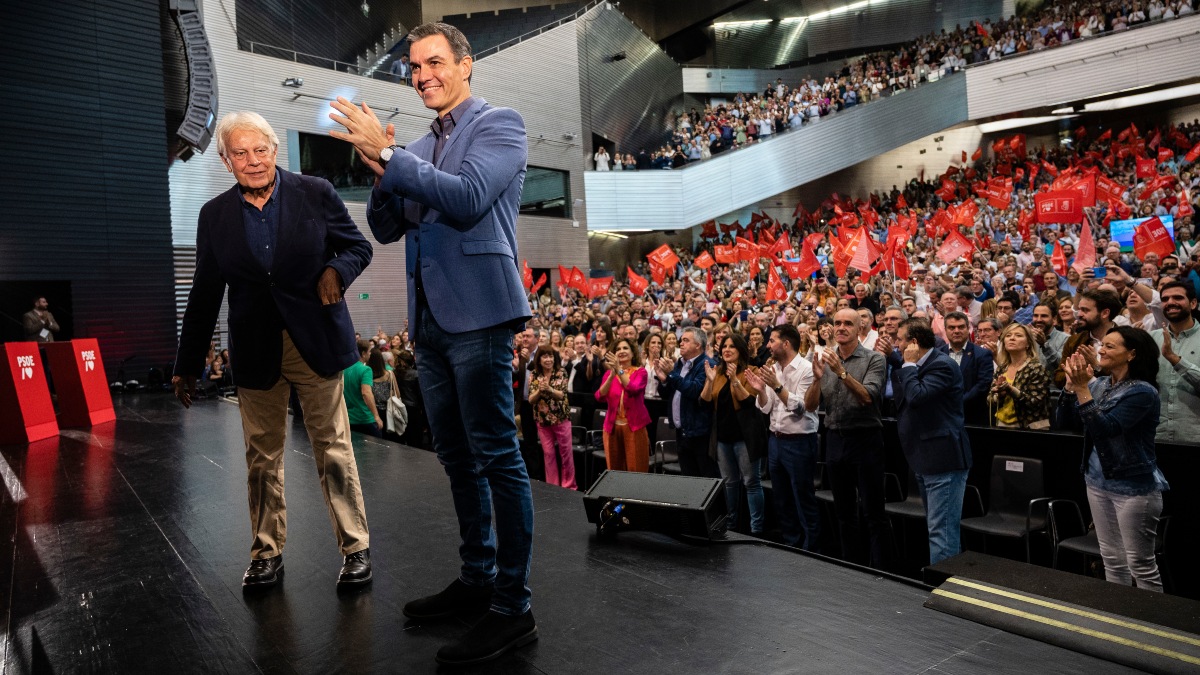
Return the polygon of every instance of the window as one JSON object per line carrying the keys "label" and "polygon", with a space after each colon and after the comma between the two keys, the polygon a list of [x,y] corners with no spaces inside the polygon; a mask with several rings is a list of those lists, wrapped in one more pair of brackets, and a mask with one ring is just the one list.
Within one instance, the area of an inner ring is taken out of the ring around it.
{"label": "window", "polygon": [[522,214],[564,218],[571,217],[570,189],[568,172],[547,168],[528,166],[523,186],[520,210]]}
{"label": "window", "polygon": [[364,164],[350,144],[327,135],[298,132],[300,172],[306,175],[324,178],[332,184],[343,201],[356,202],[366,202],[373,187],[375,177],[373,171]]}

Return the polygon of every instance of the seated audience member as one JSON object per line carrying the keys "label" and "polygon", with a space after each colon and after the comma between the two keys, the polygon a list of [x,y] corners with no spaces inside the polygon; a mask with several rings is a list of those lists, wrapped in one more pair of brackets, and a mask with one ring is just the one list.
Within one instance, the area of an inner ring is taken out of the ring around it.
{"label": "seated audience member", "polygon": [[388,402],[392,396],[399,396],[399,389],[393,373],[387,369],[385,355],[390,355],[390,352],[384,352],[376,347],[371,350],[367,363],[372,372],[372,393],[378,417],[382,420],[380,429],[383,436],[395,439],[399,436],[387,432]]}
{"label": "seated audience member", "polygon": [[1030,328],[1021,324],[1011,323],[1001,334],[996,360],[996,373],[988,400],[994,412],[995,426],[1028,429],[1049,429],[1050,377],[1037,354],[1036,343]]}

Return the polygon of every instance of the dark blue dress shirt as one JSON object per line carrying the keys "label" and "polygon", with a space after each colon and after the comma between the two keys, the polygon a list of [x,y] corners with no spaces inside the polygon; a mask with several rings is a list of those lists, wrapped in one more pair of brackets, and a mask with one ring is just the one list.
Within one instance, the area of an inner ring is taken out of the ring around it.
{"label": "dark blue dress shirt", "polygon": [[274,188],[271,195],[261,210],[246,200],[244,194],[238,194],[242,201],[244,226],[247,242],[255,257],[267,272],[271,272],[279,222],[280,184],[277,168]]}

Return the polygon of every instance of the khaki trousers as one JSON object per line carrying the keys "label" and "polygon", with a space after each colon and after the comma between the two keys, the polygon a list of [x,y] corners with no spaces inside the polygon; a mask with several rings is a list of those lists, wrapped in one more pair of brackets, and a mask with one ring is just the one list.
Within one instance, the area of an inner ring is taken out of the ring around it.
{"label": "khaki trousers", "polygon": [[249,511],[253,538],[251,559],[264,559],[281,555],[286,539],[286,510],[284,494],[284,443],[288,424],[287,411],[291,386],[296,388],[326,504],[342,556],[369,548],[368,530],[356,462],[352,449],[348,415],[343,395],[343,378],[341,372],[325,379],[312,371],[295,348],[288,333],[284,330],[281,378],[270,390],[238,389],[246,449]]}

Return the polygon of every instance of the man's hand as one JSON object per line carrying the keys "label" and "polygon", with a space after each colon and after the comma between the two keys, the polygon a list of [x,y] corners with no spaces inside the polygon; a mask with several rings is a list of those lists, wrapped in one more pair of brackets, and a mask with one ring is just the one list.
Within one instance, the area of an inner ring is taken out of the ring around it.
{"label": "man's hand", "polygon": [[776,374],[773,366],[768,366],[764,365],[758,372],[763,382],[769,387],[773,389],[779,386],[780,384],[777,374]]}
{"label": "man's hand", "polygon": [[176,398],[182,403],[185,408],[190,408],[194,396],[196,392],[197,377],[191,376],[183,377],[178,375],[172,377],[171,383]]}
{"label": "man's hand", "polygon": [[674,365],[673,361],[670,358],[662,357],[656,361],[656,377],[661,381],[665,381],[673,369]]}
{"label": "man's hand", "polygon": [[1163,357],[1173,366],[1177,365],[1182,357],[1174,352],[1169,327],[1163,327],[1163,342],[1161,352]]}
{"label": "man's hand", "polygon": [[874,350],[885,355],[885,356],[891,353],[892,349],[891,337],[886,334],[882,335],[879,335],[876,342]]}
{"label": "man's hand", "polygon": [[752,391],[754,391],[756,395],[763,391],[765,383],[760,370],[752,367],[745,371],[747,382]]}
{"label": "man's hand", "polygon": [[824,373],[823,354],[818,352],[812,360],[812,366],[814,379],[819,381]]}
{"label": "man's hand", "polygon": [[1040,328],[1036,326],[1030,326],[1032,332],[1034,336],[1035,340],[1039,346],[1044,345],[1046,338],[1045,332]]}
{"label": "man's hand", "polygon": [[339,273],[333,267],[327,267],[324,271],[318,283],[318,295],[323,305],[331,305],[342,301],[342,290],[343,284]]}
{"label": "man's hand", "polygon": [[920,357],[920,347],[915,343],[911,343],[905,347],[903,354],[903,358],[906,363],[917,363]]}
{"label": "man's hand", "polygon": [[394,127],[391,134],[385,132],[378,118],[365,102],[359,107],[347,99],[340,96],[329,105],[342,114],[330,113],[329,118],[346,128],[346,132],[330,130],[331,136],[351,143],[359,152],[363,159],[378,163],[380,150],[394,144]]}

